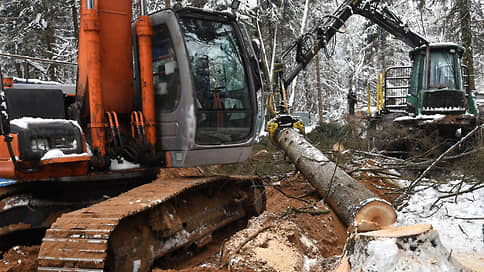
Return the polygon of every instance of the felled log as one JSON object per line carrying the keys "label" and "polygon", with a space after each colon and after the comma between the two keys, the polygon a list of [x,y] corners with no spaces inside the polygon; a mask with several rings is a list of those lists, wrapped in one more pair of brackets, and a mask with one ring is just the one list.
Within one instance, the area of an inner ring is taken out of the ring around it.
{"label": "felled log", "polygon": [[296,130],[292,128],[286,128],[278,131],[275,138],[277,142],[299,171],[303,174],[322,197],[325,197],[327,202],[332,208],[345,225],[350,226],[355,226],[361,231],[376,230],[392,224],[396,221],[396,213],[392,206],[384,200],[377,197],[362,184],[358,182],[328,159],[322,152],[313,146]]}
{"label": "felled log", "polygon": [[344,257],[341,260],[335,271],[339,272],[366,271],[383,271],[387,272],[398,271],[420,271],[424,272],[451,271],[458,271],[462,272],[471,270],[465,267],[452,257],[452,254],[441,244],[438,233],[431,225],[416,225],[412,226],[396,227],[377,231],[359,233],[349,238],[346,244]]}

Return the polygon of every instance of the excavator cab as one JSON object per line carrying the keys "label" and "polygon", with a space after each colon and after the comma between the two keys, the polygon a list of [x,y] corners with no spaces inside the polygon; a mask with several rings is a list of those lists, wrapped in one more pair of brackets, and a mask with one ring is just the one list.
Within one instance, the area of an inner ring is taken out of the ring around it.
{"label": "excavator cab", "polygon": [[[167,167],[192,167],[201,165],[235,163],[248,159],[256,134],[257,103],[255,94],[260,86],[257,67],[253,65],[255,55],[250,42],[241,32],[233,14],[190,8],[166,9],[149,15],[151,47],[151,58],[143,58],[135,21],[131,26],[131,14],[108,12],[102,10],[130,10],[130,3],[100,2],[101,15],[97,15],[83,3],[84,20],[94,20],[91,16],[100,16],[94,24],[83,24],[80,38],[78,83],[75,99],[70,99],[60,90],[11,89],[4,92],[6,122],[11,121],[11,130],[2,130],[2,137],[7,139],[0,149],[0,172],[2,176],[14,179],[33,180],[48,178],[105,174],[109,171],[126,172],[134,168],[141,169]],[[154,101],[154,119],[149,119],[145,105],[147,94],[142,68],[147,62],[152,71],[153,89],[148,91],[150,103]],[[125,25],[132,29],[132,33],[113,31],[114,26]],[[94,52],[91,42],[93,33],[101,37],[98,41],[99,46]],[[90,62],[97,55],[100,61],[96,63]],[[49,109],[53,110],[55,114],[50,114]]]}
{"label": "excavator cab", "polygon": [[472,94],[465,89],[461,66],[461,59],[464,52],[464,47],[451,43],[436,43],[418,47],[410,52],[410,56],[413,62],[412,71],[407,99],[408,112],[413,113],[417,115],[422,114],[428,115],[439,114],[462,114],[469,113],[476,115]]}
{"label": "excavator cab", "polygon": [[[149,15],[153,26],[152,49],[153,80],[155,100],[157,141],[156,152],[163,152],[170,159],[171,167],[188,167],[203,164],[236,163],[248,159],[256,132],[256,89],[258,85],[250,66],[249,43],[244,39],[233,15],[228,13],[214,12],[191,8],[184,8],[176,10],[163,10]],[[138,93],[141,88],[139,77],[134,81]],[[139,59],[135,58],[135,69],[139,69]]]}
{"label": "excavator cab", "polygon": [[[34,230],[37,244],[45,232],[46,249],[63,240],[56,236],[58,230],[64,228],[58,215],[77,209],[83,215],[74,215],[77,233],[68,234],[70,245],[84,244],[81,250],[62,245],[60,250],[43,250],[39,255],[39,271],[56,271],[74,267],[80,271],[149,271],[154,260],[177,249],[206,244],[214,231],[229,224],[262,212],[265,206],[264,188],[258,178],[234,176],[206,176],[193,166],[241,162],[248,158],[255,138],[257,113],[256,92],[260,85],[255,57],[248,37],[242,34],[233,14],[190,8],[167,9],[148,15],[143,11],[136,22],[132,23],[132,2],[113,0],[81,1],[77,82],[74,95],[64,92],[60,85],[5,88],[0,84],[0,232],[0,251],[16,244]],[[194,167],[190,169],[159,169],[176,167]],[[95,212],[79,209],[89,205]],[[109,203],[107,209],[95,204]],[[51,230],[45,229],[54,223]]]}

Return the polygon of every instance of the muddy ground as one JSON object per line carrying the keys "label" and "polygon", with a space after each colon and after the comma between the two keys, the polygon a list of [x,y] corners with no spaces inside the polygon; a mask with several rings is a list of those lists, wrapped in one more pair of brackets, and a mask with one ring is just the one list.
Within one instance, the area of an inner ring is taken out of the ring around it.
{"label": "muddy ground", "polygon": [[[326,271],[332,267],[343,249],[347,236],[347,229],[305,179],[283,155],[279,150],[266,142],[255,146],[252,158],[247,162],[235,165],[205,167],[204,172],[226,174],[231,173],[257,175],[263,178],[266,184],[267,208],[263,214],[247,222],[239,222],[214,234],[212,242],[202,248],[183,249],[157,262],[153,270],[157,272],[168,271],[241,271]],[[36,262],[39,246],[17,246],[4,253],[0,263],[0,271],[36,271]],[[391,191],[380,189],[390,185],[381,179],[359,174],[356,178],[360,179],[370,189],[388,200],[392,199]],[[371,160],[364,162],[371,165]]]}

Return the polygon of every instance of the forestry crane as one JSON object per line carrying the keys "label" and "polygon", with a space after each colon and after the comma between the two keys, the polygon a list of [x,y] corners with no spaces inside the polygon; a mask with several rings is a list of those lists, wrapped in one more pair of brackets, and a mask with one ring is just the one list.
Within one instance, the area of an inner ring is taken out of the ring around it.
{"label": "forestry crane", "polygon": [[[280,126],[285,127],[289,126],[302,127],[297,120],[288,115],[289,111],[286,99],[286,90],[297,74],[307,66],[320,49],[326,49],[327,45],[345,23],[349,17],[355,14],[361,15],[390,33],[396,38],[404,42],[413,49],[409,54],[413,62],[410,75],[406,77],[408,85],[403,93],[393,93],[387,90],[396,89],[396,86],[387,86],[385,105],[386,109],[397,108],[406,110],[407,114],[419,118],[408,118],[404,120],[420,120],[419,124],[423,124],[426,119],[421,116],[440,114],[444,117],[438,120],[438,125],[447,126],[456,126],[470,128],[475,126],[477,113],[474,103],[473,96],[470,90],[466,90],[461,67],[461,59],[465,48],[453,43],[431,43],[421,36],[415,33],[392,12],[383,0],[347,0],[331,15],[325,16],[308,32],[299,38],[281,54],[281,59],[285,59],[291,52],[296,58],[292,69],[286,73],[282,65],[278,64],[269,106],[276,117],[268,123],[268,129],[271,134]],[[276,108],[271,104],[276,93],[280,93],[280,103]],[[402,79],[397,77],[392,78],[389,76],[386,81]]]}

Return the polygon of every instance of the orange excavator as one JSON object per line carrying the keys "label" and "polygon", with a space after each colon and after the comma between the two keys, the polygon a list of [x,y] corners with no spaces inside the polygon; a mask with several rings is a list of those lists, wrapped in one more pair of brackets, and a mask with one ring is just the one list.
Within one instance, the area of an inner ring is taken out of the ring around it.
{"label": "orange excavator", "polygon": [[[232,14],[191,8],[176,7],[146,15],[143,0],[139,18],[132,23],[132,0],[82,0],[78,60],[78,76],[75,94],[64,91],[61,86],[35,87],[24,85],[2,86],[0,130],[0,246],[4,249],[42,236],[38,271],[148,271],[155,259],[179,248],[207,243],[215,229],[262,212],[265,207],[264,190],[257,178],[232,176],[203,176],[195,166],[241,162],[249,157],[256,133],[257,106],[256,93],[261,85],[252,45]],[[192,168],[178,172],[177,168]]]}

